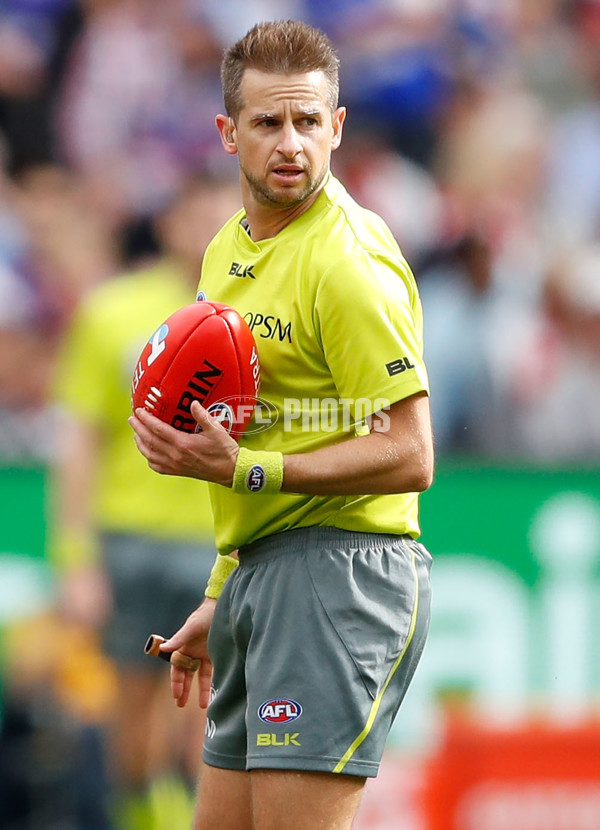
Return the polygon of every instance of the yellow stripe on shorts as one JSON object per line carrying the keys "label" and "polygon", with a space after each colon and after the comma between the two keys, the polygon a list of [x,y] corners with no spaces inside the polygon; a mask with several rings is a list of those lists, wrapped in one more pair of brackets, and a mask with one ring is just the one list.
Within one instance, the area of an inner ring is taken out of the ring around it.
{"label": "yellow stripe on shorts", "polygon": [[369,734],[376,717],[386,690],[399,667],[410,645],[415,631],[418,613],[419,603],[419,584],[414,552],[412,558],[412,568],[415,576],[416,596],[410,626],[406,643],[402,651],[396,660],[382,688],[373,703],[368,717],[365,726],[343,755],[333,770],[333,773],[342,773],[346,765],[350,760],[355,752]]}

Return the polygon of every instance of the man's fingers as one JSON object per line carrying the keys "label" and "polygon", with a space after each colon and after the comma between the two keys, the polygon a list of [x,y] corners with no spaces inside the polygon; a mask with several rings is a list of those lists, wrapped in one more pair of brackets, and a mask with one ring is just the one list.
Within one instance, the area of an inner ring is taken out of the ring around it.
{"label": "man's fingers", "polygon": [[218,431],[227,432],[221,423],[214,417],[196,400],[191,403],[190,411],[198,424],[202,431],[210,432],[215,430]]}
{"label": "man's fingers", "polygon": [[[178,707],[183,708],[188,702],[193,681],[194,674],[196,670],[192,670],[179,666],[171,657],[171,683],[172,695]],[[210,660],[206,659],[200,659],[186,658],[198,664],[197,672],[199,691],[199,704],[201,708],[206,709],[210,702],[210,695],[212,676],[212,666]],[[173,652],[174,656],[179,652]]]}
{"label": "man's fingers", "polygon": [[178,707],[182,708],[187,704],[194,675],[194,673],[185,670],[172,665],[171,670],[171,685],[172,695]]}
{"label": "man's fingers", "polygon": [[164,441],[168,441],[174,431],[177,435],[177,432],[171,425],[166,423],[158,418],[154,415],[143,408],[138,408],[135,412],[135,417],[140,425],[136,431],[145,437],[148,436]]}
{"label": "man's fingers", "polygon": [[[178,433],[171,425],[165,423],[143,408],[137,408],[133,417],[129,417],[129,422],[137,436],[143,442],[146,447],[156,450],[163,441],[167,444],[173,439],[173,432]],[[214,431],[227,432],[223,426],[196,400],[191,403],[190,411],[199,426],[199,432],[209,432]]]}
{"label": "man's fingers", "polygon": [[[137,409],[135,415],[129,418],[129,422],[134,432],[134,437],[136,444],[141,451],[154,449],[159,442],[160,438],[155,425],[152,421],[146,423],[145,415],[150,415],[145,410]],[[162,423],[157,419],[153,419],[159,424]],[[151,419],[155,416],[149,416]]]}
{"label": "man's fingers", "polygon": [[203,660],[191,657],[177,650],[176,650],[171,653],[170,661],[171,665],[189,672],[193,672],[197,671]]}
{"label": "man's fingers", "polygon": [[210,702],[210,695],[213,669],[210,660],[204,659],[198,670],[199,700],[199,704],[202,709],[207,709]]}

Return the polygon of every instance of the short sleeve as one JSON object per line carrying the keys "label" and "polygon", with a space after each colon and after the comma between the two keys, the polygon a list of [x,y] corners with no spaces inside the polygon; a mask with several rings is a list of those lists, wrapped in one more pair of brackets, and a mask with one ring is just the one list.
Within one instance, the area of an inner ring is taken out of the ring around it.
{"label": "short sleeve", "polygon": [[403,259],[361,252],[349,258],[341,260],[328,270],[321,281],[316,295],[315,322],[326,360],[341,398],[349,401],[349,406],[357,420],[400,400],[423,391],[428,392],[428,379],[423,357],[422,331],[423,327],[421,306],[414,277]]}

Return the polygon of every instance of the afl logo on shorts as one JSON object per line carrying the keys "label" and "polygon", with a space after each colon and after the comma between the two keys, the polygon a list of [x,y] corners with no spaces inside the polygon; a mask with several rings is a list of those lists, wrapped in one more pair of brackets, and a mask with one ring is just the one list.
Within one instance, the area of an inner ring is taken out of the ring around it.
{"label": "afl logo on shorts", "polygon": [[264,723],[275,724],[288,723],[295,720],[301,716],[303,710],[300,704],[290,699],[272,699],[262,704],[258,710],[258,716]]}

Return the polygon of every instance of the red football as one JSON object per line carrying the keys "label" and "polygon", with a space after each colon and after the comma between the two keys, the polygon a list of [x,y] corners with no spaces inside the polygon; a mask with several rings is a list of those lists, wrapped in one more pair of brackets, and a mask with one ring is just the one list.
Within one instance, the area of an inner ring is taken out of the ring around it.
{"label": "red football", "polygon": [[232,308],[219,302],[200,301],[181,308],[168,317],[149,339],[138,360],[132,382],[132,408],[144,407],[162,420],[185,432],[195,432],[197,424],[190,411],[192,401],[197,400],[235,437],[241,436],[251,420],[260,384],[260,366],[253,334],[244,319]]}

